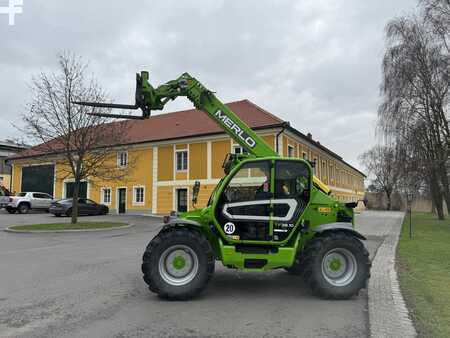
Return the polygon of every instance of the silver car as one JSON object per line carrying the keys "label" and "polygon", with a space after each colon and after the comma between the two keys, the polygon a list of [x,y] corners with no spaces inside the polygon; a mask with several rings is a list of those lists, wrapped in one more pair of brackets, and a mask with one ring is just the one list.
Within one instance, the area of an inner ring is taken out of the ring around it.
{"label": "silver car", "polygon": [[13,196],[7,196],[0,206],[5,208],[8,212],[12,214],[17,211],[22,214],[26,214],[30,209],[37,210],[43,210],[48,211],[51,204],[54,200],[52,196],[46,193],[38,192],[21,192]]}

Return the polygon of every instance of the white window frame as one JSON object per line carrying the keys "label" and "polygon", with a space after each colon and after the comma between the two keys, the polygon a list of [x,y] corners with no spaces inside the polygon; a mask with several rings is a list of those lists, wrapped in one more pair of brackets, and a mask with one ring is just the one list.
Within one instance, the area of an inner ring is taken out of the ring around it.
{"label": "white window frame", "polygon": [[[63,179],[62,184],[61,194],[61,198],[63,199],[67,198],[66,195],[67,191],[66,187],[66,183],[74,183],[76,179],[70,178],[67,179]],[[84,179],[79,182],[81,183],[86,182],[87,185],[86,190],[87,188],[86,198],[89,199],[90,199],[90,187],[91,189],[90,183],[91,185],[90,180],[86,179]]]}
{"label": "white window frame", "polygon": [[240,153],[238,154],[248,154],[248,152],[245,148],[238,144],[233,144],[232,147],[232,153],[235,154],[236,154],[236,149],[240,149]]}
{"label": "white window frame", "polygon": [[119,186],[117,187],[116,188],[116,204],[115,202],[116,208],[116,213],[119,214],[119,189],[125,189],[125,215],[128,209],[128,187],[126,186]]}
{"label": "white window frame", "polygon": [[[110,187],[102,187],[100,190],[100,198],[101,204],[110,205],[111,205],[112,199],[112,188]],[[109,202],[105,201],[104,196],[105,196],[104,193],[107,190],[109,190]]]}
{"label": "white window frame", "polygon": [[[295,157],[295,150],[294,146],[293,146],[289,144],[288,143],[287,150],[287,157],[291,158]],[[291,150],[292,154],[290,154],[290,152]]]}
{"label": "white window frame", "polygon": [[187,211],[190,211],[190,191],[192,187],[190,186],[181,185],[179,186],[174,186],[173,189],[172,194],[173,192],[172,206],[172,210],[177,210],[178,202],[178,195],[177,190],[182,189],[186,189],[187,191]]}
{"label": "white window frame", "polygon": [[[188,172],[189,168],[189,152],[187,148],[185,149],[177,149],[175,152],[175,159],[174,164],[176,173],[177,172]],[[184,169],[178,169],[178,153],[184,153],[182,152],[186,153],[186,168]]]}
{"label": "white window frame", "polygon": [[[129,162],[128,159],[128,151],[118,151],[117,154],[117,166],[120,168],[125,168],[127,167]],[[124,166],[122,163],[122,154],[125,154],[126,158],[126,162]]]}
{"label": "white window frame", "polygon": [[[140,206],[145,204],[145,186],[143,185],[139,185],[137,186],[133,186],[133,203],[131,204],[135,205]],[[142,189],[142,201],[137,201],[137,189]]]}

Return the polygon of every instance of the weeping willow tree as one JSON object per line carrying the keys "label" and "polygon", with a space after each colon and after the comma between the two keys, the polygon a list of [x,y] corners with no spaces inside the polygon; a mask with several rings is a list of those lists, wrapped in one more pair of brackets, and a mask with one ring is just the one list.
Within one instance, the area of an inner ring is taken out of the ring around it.
{"label": "weeping willow tree", "polygon": [[[414,153],[410,158],[418,161],[417,165],[424,168],[439,218],[443,218],[442,200],[444,199],[450,212],[449,165],[450,151],[450,137],[448,107],[449,100],[450,72],[450,60],[445,40],[438,34],[425,16],[421,15],[394,19],[386,26],[386,50],[382,65],[383,78],[381,87],[382,99],[378,112],[380,129],[389,141],[406,147],[409,154]],[[403,172],[407,175],[412,173]]]}

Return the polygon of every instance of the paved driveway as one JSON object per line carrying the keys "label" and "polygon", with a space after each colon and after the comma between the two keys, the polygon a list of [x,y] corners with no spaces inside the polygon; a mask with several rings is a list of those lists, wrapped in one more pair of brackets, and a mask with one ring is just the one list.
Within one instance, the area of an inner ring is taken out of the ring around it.
{"label": "paved driveway", "polygon": [[[247,273],[225,269],[217,262],[215,276],[204,293],[197,299],[185,302],[170,302],[161,300],[148,291],[140,272],[141,256],[146,245],[159,229],[159,220],[151,217],[137,216],[85,217],[85,219],[120,219],[137,224],[133,228],[94,233],[49,234],[13,234],[0,231],[0,336],[81,337],[178,336],[302,336],[357,337],[366,336],[368,331],[367,294],[365,290],[356,298],[346,301],[328,301],[314,298],[299,278],[291,276],[283,271],[273,271],[265,273]],[[391,220],[390,214],[367,212],[357,216],[358,227],[370,235],[367,245],[372,256],[381,241],[382,228]],[[46,214],[10,215],[0,211],[0,229],[12,224],[61,221]]]}

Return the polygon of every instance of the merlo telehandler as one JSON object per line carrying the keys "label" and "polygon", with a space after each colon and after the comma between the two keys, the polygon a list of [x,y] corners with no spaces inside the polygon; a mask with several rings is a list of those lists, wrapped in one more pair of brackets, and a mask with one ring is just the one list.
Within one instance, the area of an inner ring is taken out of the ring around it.
{"label": "merlo telehandler", "polygon": [[[206,286],[214,272],[216,260],[220,260],[225,267],[250,271],[263,271],[282,268],[294,275],[302,275],[314,294],[327,299],[346,299],[355,295],[365,286],[370,275],[370,262],[368,253],[362,242],[366,238],[354,229],[354,212],[357,202],[343,203],[331,197],[329,188],[314,175],[313,163],[303,159],[282,157],[274,150],[209,90],[187,73],[155,88],[150,85],[148,71],[136,75],[136,96],[134,105],[85,102],[77,102],[78,104],[110,108],[141,109],[143,115],[96,114],[108,117],[145,119],[150,117],[152,110],[162,110],[167,102],[181,96],[187,97],[197,109],[202,110],[213,120],[233,139],[247,150],[246,154],[228,154],[223,163],[224,176],[216,186],[205,208],[179,213],[174,211],[164,218],[164,225],[158,234],[150,242],[144,252],[142,267],[143,277],[150,290],[167,299],[189,299],[200,293]],[[193,187],[193,205],[197,202],[201,182],[196,181]]]}

